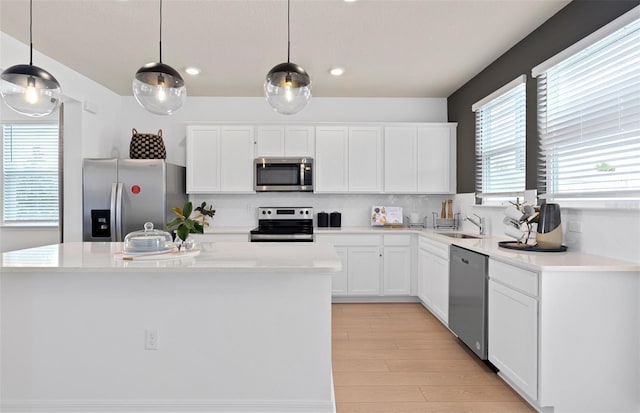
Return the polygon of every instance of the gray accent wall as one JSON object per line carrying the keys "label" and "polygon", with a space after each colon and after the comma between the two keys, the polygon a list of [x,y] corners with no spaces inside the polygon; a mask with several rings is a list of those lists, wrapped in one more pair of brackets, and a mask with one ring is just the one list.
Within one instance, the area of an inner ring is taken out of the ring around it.
{"label": "gray accent wall", "polygon": [[447,98],[448,121],[458,123],[457,132],[457,193],[470,193],[475,191],[475,117],[471,109],[472,104],[486,96],[522,74],[527,74],[527,170],[526,183],[527,189],[535,189],[537,185],[537,152],[538,154],[536,103],[536,81],[531,76],[531,69],[640,4],[640,0],[574,0],[553,16],[464,85]]}

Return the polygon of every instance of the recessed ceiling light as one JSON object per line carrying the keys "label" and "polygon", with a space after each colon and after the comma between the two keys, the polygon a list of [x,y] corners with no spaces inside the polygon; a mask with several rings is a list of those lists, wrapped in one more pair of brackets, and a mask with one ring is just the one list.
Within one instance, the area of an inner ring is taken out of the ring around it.
{"label": "recessed ceiling light", "polygon": [[185,70],[186,73],[193,76],[200,74],[200,69],[196,67],[186,67]]}
{"label": "recessed ceiling light", "polygon": [[334,76],[340,76],[345,73],[343,72],[345,71],[344,68],[339,67],[333,68],[330,70],[330,74]]}
{"label": "recessed ceiling light", "polygon": [[344,0],[344,2],[350,3],[351,2],[355,2],[358,0]]}

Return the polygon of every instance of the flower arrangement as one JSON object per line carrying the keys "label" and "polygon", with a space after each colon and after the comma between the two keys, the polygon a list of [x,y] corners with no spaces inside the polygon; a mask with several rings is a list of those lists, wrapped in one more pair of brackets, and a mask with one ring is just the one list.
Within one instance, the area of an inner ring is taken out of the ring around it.
{"label": "flower arrangement", "polygon": [[166,230],[169,231],[175,230],[178,237],[184,242],[191,233],[198,233],[202,234],[204,231],[204,226],[208,226],[209,224],[206,220],[207,217],[212,217],[215,215],[215,211],[212,206],[207,207],[206,202],[202,202],[200,206],[195,208],[196,215],[192,218],[191,215],[194,211],[192,203],[189,200],[182,208],[178,207],[171,208],[177,216],[166,224]]}

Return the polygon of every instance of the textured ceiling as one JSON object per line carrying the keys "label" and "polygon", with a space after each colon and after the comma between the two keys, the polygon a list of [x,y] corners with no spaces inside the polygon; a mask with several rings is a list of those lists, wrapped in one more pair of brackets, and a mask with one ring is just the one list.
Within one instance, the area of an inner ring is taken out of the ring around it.
{"label": "textured ceiling", "polygon": [[[291,0],[291,60],[305,68],[312,76],[314,96],[337,97],[447,97],[493,61],[567,4],[569,0],[515,0],[501,1],[479,0],[361,0],[350,3],[339,0]],[[189,96],[261,96],[264,78],[271,67],[286,60],[287,20],[287,3],[283,0],[163,0],[163,62],[182,72],[187,65],[202,68],[201,76],[193,77],[184,74]],[[158,61],[159,2],[152,0],[33,0],[33,47],[121,95],[131,95],[131,81],[138,68],[147,62]],[[25,0],[0,0],[0,30],[26,43],[29,37],[29,2]],[[344,67],[346,71],[342,77],[334,78],[327,72],[334,66]]]}

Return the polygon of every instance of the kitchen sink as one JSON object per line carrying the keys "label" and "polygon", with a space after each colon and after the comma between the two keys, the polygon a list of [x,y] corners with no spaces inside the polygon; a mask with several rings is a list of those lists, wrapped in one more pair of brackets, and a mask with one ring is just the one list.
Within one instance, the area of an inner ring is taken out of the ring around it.
{"label": "kitchen sink", "polygon": [[460,233],[440,233],[438,234],[442,235],[453,238],[476,239],[480,239],[480,237],[466,234]]}

